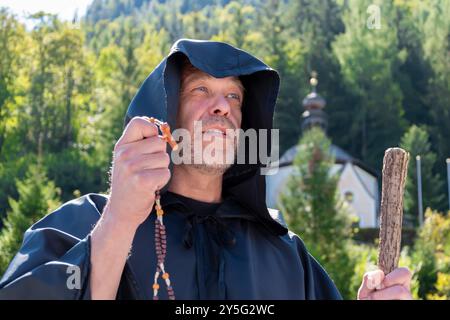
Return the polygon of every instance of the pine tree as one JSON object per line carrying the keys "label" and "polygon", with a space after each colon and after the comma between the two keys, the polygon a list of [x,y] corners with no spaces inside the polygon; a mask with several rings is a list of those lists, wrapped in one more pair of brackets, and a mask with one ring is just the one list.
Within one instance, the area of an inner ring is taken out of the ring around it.
{"label": "pine tree", "polygon": [[418,221],[417,173],[416,160],[416,156],[421,156],[421,171],[422,179],[423,201],[424,207],[438,208],[444,200],[444,194],[441,194],[442,186],[443,182],[438,175],[433,174],[433,170],[436,160],[436,154],[431,151],[431,145],[429,141],[429,135],[425,128],[412,125],[402,138],[401,143],[401,147],[410,153],[410,159],[408,167],[408,175],[405,190],[405,202],[404,200],[405,215],[409,216],[416,224]]}
{"label": "pine tree", "polygon": [[31,164],[24,180],[17,180],[16,184],[19,194],[19,199],[8,198],[11,209],[3,221],[4,226],[0,234],[0,274],[4,273],[9,263],[21,246],[24,232],[35,222],[51,211],[57,208],[60,203],[58,197],[59,189],[55,188],[54,182],[48,180],[45,172],[41,166]]}
{"label": "pine tree", "polygon": [[330,153],[330,141],[320,128],[312,128],[306,132],[299,142],[297,155],[294,161],[294,171],[280,197],[280,208],[285,215],[290,229],[302,238],[312,255],[322,264],[336,284],[344,298],[354,298],[349,296],[349,285],[353,270],[349,255],[346,250],[351,236],[351,220],[340,199],[337,190],[337,175],[330,175],[330,170],[335,161]]}

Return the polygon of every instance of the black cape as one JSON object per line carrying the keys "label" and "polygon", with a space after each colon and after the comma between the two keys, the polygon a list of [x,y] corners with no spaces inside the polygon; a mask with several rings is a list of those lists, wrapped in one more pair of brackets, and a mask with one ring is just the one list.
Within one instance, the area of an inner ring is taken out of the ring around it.
{"label": "black cape", "polygon": [[[214,217],[198,217],[163,189],[163,204],[169,211],[165,219],[168,232],[168,248],[166,263],[177,299],[342,299],[330,277],[308,252],[300,238],[288,230],[279,212],[267,207],[265,201],[265,177],[260,171],[267,163],[258,158],[258,164],[235,164],[225,174],[223,180],[223,202]],[[25,233],[22,246],[0,281],[0,299],[90,299],[89,279],[90,267],[90,233],[100,217],[107,200],[107,195],[91,193],[68,202],[36,223]],[[271,129],[274,109],[279,88],[279,77],[277,72],[253,56],[244,51],[220,42],[181,39],[174,44],[169,54],[146,79],[133,99],[126,113],[124,125],[134,116],[151,116],[167,121],[174,129],[178,103],[178,95],[180,83],[181,56],[185,55],[195,67],[215,77],[239,76],[246,90],[242,111],[242,128]],[[154,250],[152,224],[156,215],[152,214],[139,228],[135,236],[131,253],[125,266],[117,296],[118,299],[150,299],[152,278],[156,262]],[[230,235],[231,242],[223,241],[218,240],[217,233]],[[75,269],[79,271],[79,282],[75,287],[72,277]],[[270,153],[270,134],[267,149]],[[167,298],[161,289],[162,298]],[[218,224],[223,230],[217,229]]]}

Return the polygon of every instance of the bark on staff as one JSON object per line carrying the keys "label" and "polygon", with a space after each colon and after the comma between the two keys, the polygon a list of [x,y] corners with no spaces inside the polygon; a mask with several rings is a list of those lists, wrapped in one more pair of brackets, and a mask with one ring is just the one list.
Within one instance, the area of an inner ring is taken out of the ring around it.
{"label": "bark on staff", "polygon": [[397,267],[400,253],[402,220],[403,214],[403,196],[409,158],[409,154],[404,150],[400,148],[390,148],[385,151],[382,173],[382,191],[380,215],[380,237],[378,257],[378,266],[386,275]]}

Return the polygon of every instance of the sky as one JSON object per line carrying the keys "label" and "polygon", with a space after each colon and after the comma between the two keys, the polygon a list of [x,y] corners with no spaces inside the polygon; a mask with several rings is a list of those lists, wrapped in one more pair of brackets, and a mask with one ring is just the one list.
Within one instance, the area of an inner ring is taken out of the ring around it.
{"label": "sky", "polygon": [[93,0],[0,0],[0,7],[8,7],[13,13],[17,14],[19,18],[23,21],[23,17],[27,14],[34,13],[39,11],[43,11],[55,14],[58,14],[59,18],[63,20],[71,20],[78,8],[78,17],[81,17],[85,12],[87,7]]}

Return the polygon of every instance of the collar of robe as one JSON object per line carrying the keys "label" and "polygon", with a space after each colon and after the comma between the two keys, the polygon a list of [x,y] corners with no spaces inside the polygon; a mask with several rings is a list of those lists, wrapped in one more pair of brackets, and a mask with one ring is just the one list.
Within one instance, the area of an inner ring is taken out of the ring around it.
{"label": "collar of robe", "polygon": [[188,206],[177,197],[169,192],[165,192],[162,196],[161,202],[163,207],[178,206],[180,212],[182,212],[186,217],[183,239],[184,246],[189,249],[193,246],[195,237],[194,233],[199,224],[203,224],[210,239],[212,239],[221,247],[231,247],[235,245],[236,241],[235,235],[231,227],[226,223],[226,219],[235,218],[243,219],[256,222],[258,221],[255,216],[245,212],[232,197],[226,197],[214,214],[204,214],[192,211],[190,207]]}

